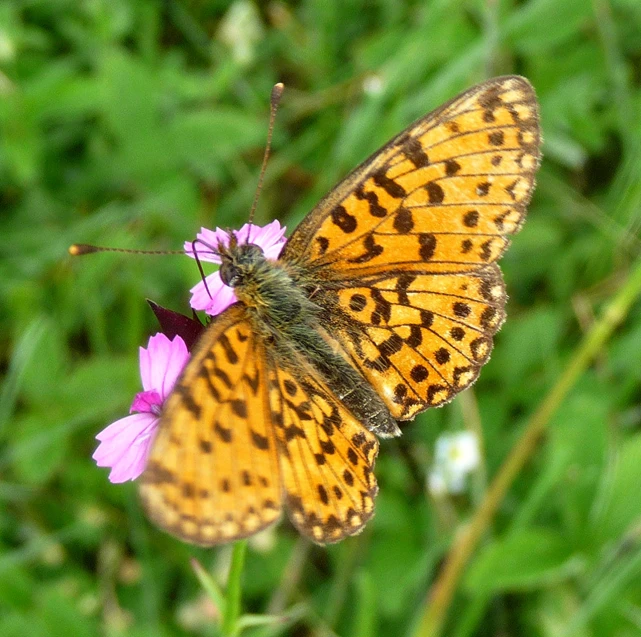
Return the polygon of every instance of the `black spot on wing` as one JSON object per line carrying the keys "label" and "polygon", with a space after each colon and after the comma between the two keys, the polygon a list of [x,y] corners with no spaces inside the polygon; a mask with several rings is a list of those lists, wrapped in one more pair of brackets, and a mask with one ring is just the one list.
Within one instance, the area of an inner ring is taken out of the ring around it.
{"label": "black spot on wing", "polygon": [[413,216],[411,211],[405,208],[400,208],[397,212],[394,218],[393,226],[396,231],[401,234],[406,234],[411,232],[414,227],[414,223]]}
{"label": "black spot on wing", "polygon": [[437,243],[437,240],[434,234],[430,233],[421,233],[418,238],[419,240],[419,254],[420,258],[424,261],[429,261],[434,255]]}
{"label": "black spot on wing", "polygon": [[218,338],[218,342],[223,348],[225,355],[227,359],[230,364],[236,364],[239,360],[236,352],[233,348],[228,338],[224,332]]}
{"label": "black spot on wing", "polygon": [[329,241],[326,237],[318,236],[316,240],[318,244],[319,253],[320,257],[326,253],[329,246]]}
{"label": "black spot on wing", "polygon": [[429,158],[418,139],[414,138],[409,138],[403,147],[403,152],[408,159],[418,168],[424,167],[429,164]]}
{"label": "black spot on wing", "polygon": [[428,195],[428,199],[430,204],[438,204],[442,203],[445,197],[445,194],[442,188],[438,183],[434,182],[428,182],[425,188]]}
{"label": "black spot on wing", "polygon": [[357,222],[355,217],[347,212],[344,206],[338,205],[331,211],[331,216],[333,223],[341,229],[345,234],[353,233],[357,226]]}
{"label": "black spot on wing", "polygon": [[364,252],[356,257],[347,260],[352,263],[365,263],[375,258],[384,252],[384,248],[376,243],[375,239],[373,234],[368,234],[363,241]]}
{"label": "black spot on wing", "polygon": [[456,174],[461,168],[460,164],[456,160],[452,159],[448,159],[445,163],[445,167],[446,177],[450,177]]}
{"label": "black spot on wing", "polygon": [[464,214],[463,218],[463,222],[466,227],[472,228],[478,226],[479,216],[479,212],[476,210],[470,210]]}
{"label": "black spot on wing", "polygon": [[202,410],[200,406],[194,400],[190,390],[186,387],[182,385],[178,385],[174,391],[180,396],[183,407],[189,411],[193,415],[195,419],[199,419],[201,415]]}
{"label": "black spot on wing", "polygon": [[497,131],[489,133],[488,138],[490,145],[499,146],[504,144],[504,131]]}
{"label": "black spot on wing", "polygon": [[375,184],[383,189],[392,197],[398,199],[404,198],[407,194],[404,188],[396,181],[390,178],[385,174],[385,170],[382,169],[373,174],[373,179]]}
{"label": "black spot on wing", "polygon": [[369,212],[373,217],[382,218],[386,216],[388,212],[388,210],[379,204],[378,195],[374,192],[369,191],[365,192],[362,185],[356,190],[355,194],[358,199],[368,201]]}

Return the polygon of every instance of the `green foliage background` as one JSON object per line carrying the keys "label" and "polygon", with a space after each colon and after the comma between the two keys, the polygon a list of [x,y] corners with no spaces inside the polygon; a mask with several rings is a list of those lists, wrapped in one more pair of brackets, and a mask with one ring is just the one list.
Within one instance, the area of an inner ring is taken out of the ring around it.
{"label": "green foliage background", "polygon": [[[143,249],[177,249],[203,225],[238,227],[247,219],[264,145],[270,88],[279,80],[287,84],[256,220],[282,219],[291,229],[337,180],[404,126],[461,90],[492,75],[517,72],[528,77],[540,95],[545,157],[527,223],[502,262],[510,295],[508,320],[498,337],[494,354],[475,387],[446,408],[421,414],[398,441],[384,441],[376,470],[381,487],[376,516],[361,536],[326,549],[307,545],[285,522],[276,529],[272,549],[250,544],[243,582],[245,610],[286,614],[281,624],[251,634],[412,635],[454,537],[476,509],[487,486],[609,298],[625,281],[641,249],[641,4],[636,0],[427,0],[302,0],[293,3],[208,0],[14,0],[0,4],[0,361],[3,377],[0,398],[0,636],[215,635],[215,614],[189,566],[193,555],[223,583],[230,547],[207,551],[185,546],[152,527],[144,518],[133,485],[111,485],[91,460],[97,431],[126,413],[139,384],[137,350],[157,328],[145,297],[184,313],[197,271],[189,258],[101,255],[72,261],[65,250],[73,241]],[[457,586],[444,635],[629,636],[641,634],[641,307],[637,304],[551,418],[543,443],[511,488]],[[447,430],[482,429],[484,458],[465,495],[436,501],[424,486],[436,437]]]}

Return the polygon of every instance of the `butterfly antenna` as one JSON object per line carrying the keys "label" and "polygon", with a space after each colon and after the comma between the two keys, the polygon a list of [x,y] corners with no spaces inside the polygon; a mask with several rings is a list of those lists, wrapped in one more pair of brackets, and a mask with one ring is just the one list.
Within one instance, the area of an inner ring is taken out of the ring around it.
{"label": "butterfly antenna", "polygon": [[68,249],[69,254],[72,256],[81,256],[94,253],[103,252],[116,252],[129,254],[146,255],[170,255],[179,254],[183,255],[186,253],[182,250],[144,250],[120,248],[97,246],[89,244],[73,244]]}
{"label": "butterfly antenna", "polygon": [[[276,83],[272,89],[270,99],[270,118],[266,145],[259,178],[257,186],[249,216],[250,231],[260,192],[262,188],[267,163],[270,153],[275,119],[278,108],[284,89],[284,83]],[[69,254],[73,256],[80,256],[100,252],[115,252],[144,255],[158,255],[185,254],[182,250],[157,251],[149,250],[142,250],[97,246],[89,244],[73,244],[68,249]],[[195,251],[195,244],[191,248]],[[249,232],[247,241],[249,244]]]}
{"label": "butterfly antenna", "polygon": [[[267,163],[271,149],[271,144],[275,120],[276,115],[284,89],[284,83],[276,83],[272,89],[270,99],[270,118],[266,145],[262,164],[257,186],[249,216],[250,231],[259,196],[262,188]],[[249,244],[249,232],[247,241]]]}
{"label": "butterfly antenna", "polygon": [[202,265],[201,260],[196,247],[199,242],[209,249],[211,254],[215,254],[217,255],[220,253],[208,244],[198,239],[191,242],[192,248],[192,252],[197,264],[198,269],[201,276],[201,280],[210,299],[213,299],[212,295],[209,289],[204,271]]}

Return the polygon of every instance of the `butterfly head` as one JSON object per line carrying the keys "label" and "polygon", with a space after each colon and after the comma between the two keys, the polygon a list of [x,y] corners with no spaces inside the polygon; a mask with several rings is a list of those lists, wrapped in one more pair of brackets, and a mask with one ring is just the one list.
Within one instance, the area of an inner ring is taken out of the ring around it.
{"label": "butterfly head", "polygon": [[264,260],[264,253],[261,247],[252,243],[245,243],[239,244],[235,235],[232,231],[229,236],[229,245],[226,246],[221,242],[218,247],[218,251],[221,259],[220,276],[224,284],[230,287],[235,288],[243,285],[255,270],[258,263]]}

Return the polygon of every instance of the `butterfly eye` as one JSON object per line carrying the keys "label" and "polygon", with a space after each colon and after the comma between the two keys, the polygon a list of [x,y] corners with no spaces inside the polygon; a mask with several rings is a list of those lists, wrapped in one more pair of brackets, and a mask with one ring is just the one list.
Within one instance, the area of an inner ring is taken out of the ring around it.
{"label": "butterfly eye", "polygon": [[233,264],[229,262],[224,261],[221,266],[219,272],[223,283],[229,287],[235,287],[239,284],[240,280],[240,273],[237,267]]}

